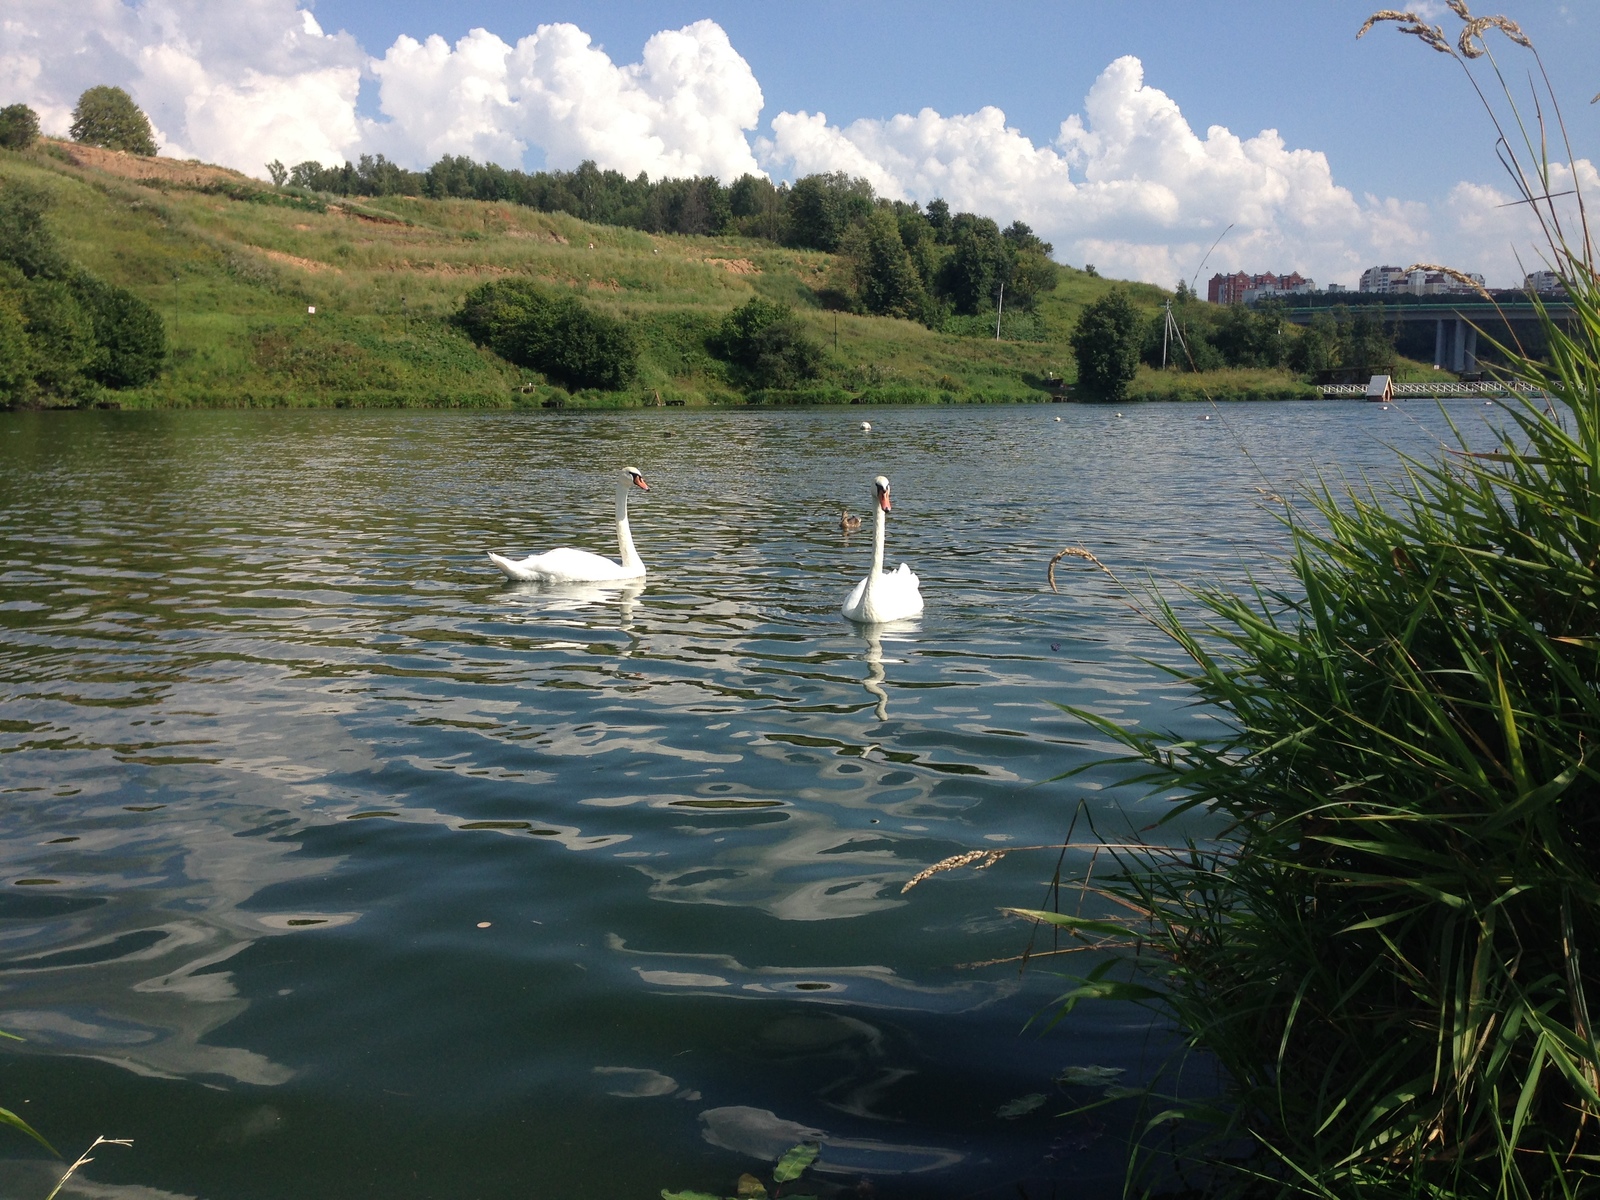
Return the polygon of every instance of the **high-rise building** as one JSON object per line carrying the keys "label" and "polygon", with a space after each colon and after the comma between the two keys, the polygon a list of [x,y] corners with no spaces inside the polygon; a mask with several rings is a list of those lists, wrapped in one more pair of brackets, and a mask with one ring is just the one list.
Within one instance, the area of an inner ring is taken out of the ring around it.
{"label": "high-rise building", "polygon": [[1218,273],[1208,283],[1207,301],[1220,304],[1247,303],[1275,296],[1305,293],[1316,290],[1314,282],[1304,278],[1296,271],[1282,277],[1269,272],[1255,275],[1237,272],[1230,275]]}
{"label": "high-rise building", "polygon": [[1417,295],[1450,295],[1471,294],[1483,289],[1485,277],[1476,273],[1462,273],[1463,277],[1443,271],[1416,269],[1410,270],[1386,265],[1369,268],[1361,274],[1358,291],[1371,294]]}

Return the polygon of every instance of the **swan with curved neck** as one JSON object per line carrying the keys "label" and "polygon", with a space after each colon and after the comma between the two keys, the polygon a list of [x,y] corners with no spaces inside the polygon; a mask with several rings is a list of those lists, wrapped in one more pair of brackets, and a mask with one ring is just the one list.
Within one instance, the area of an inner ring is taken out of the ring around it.
{"label": "swan with curved neck", "polygon": [[886,477],[880,476],[874,480],[874,510],[875,524],[872,562],[868,574],[854,589],[841,607],[841,614],[849,620],[863,624],[880,624],[915,616],[923,610],[918,578],[904,562],[892,573],[883,570],[886,513],[891,512],[890,483]]}
{"label": "swan with curved neck", "polygon": [[628,498],[632,488],[648,491],[649,487],[641,473],[631,466],[618,473],[615,494],[616,529],[621,559],[620,563],[591,552],[565,547],[513,561],[491,552],[487,556],[509,579],[555,583],[616,581],[645,578],[646,569],[634,546],[628,519]]}

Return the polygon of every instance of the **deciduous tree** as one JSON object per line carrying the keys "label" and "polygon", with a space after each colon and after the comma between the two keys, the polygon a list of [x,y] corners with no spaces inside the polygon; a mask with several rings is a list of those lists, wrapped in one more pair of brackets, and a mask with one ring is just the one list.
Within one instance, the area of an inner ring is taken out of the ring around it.
{"label": "deciduous tree", "polygon": [[1098,398],[1115,401],[1123,398],[1139,364],[1140,332],[1140,316],[1119,287],[1114,289],[1085,308],[1070,339],[1078,363],[1078,381],[1082,389]]}
{"label": "deciduous tree", "polygon": [[13,150],[26,149],[38,139],[40,130],[37,114],[28,105],[19,103],[0,108],[0,147]]}
{"label": "deciduous tree", "polygon": [[74,111],[70,130],[73,141],[145,156],[155,155],[157,151],[149,121],[127,92],[119,87],[103,85],[89,88],[81,94]]}

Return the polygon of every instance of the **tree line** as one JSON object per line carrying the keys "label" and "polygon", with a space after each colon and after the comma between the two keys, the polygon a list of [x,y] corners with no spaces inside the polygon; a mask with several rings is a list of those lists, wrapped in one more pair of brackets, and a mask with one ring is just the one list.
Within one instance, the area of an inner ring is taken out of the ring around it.
{"label": "tree line", "polygon": [[953,213],[941,198],[922,205],[878,197],[868,181],[839,172],[806,176],[789,185],[747,173],[728,186],[713,177],[650,179],[645,172],[631,178],[586,160],[573,170],[528,172],[448,155],[420,173],[398,166],[379,153],[329,168],[310,160],[287,168],[279,161],[267,165],[275,184],[346,196],[414,195],[432,199],[464,199],[515,204],[546,212],[562,212],[587,222],[634,228],[648,233],[752,236],[790,247],[836,253],[842,261],[820,293],[825,306],[846,311],[900,317],[943,329],[948,316],[975,316],[1003,307],[1031,311],[1038,297],[1054,289],[1058,277],[1051,246],[1019,220],[1002,229],[994,219],[967,212]]}
{"label": "tree line", "polygon": [[1397,357],[1394,331],[1383,328],[1382,311],[1338,306],[1314,316],[1310,326],[1295,333],[1281,304],[1267,300],[1250,309],[1242,304],[1223,306],[1198,301],[1182,282],[1175,300],[1154,315],[1141,314],[1119,287],[1086,306],[1070,338],[1078,366],[1079,386],[1088,394],[1108,400],[1121,400],[1141,364],[1185,372],[1202,372],[1226,368],[1287,369],[1312,379],[1341,371],[1361,381],[1375,373],[1392,371]]}

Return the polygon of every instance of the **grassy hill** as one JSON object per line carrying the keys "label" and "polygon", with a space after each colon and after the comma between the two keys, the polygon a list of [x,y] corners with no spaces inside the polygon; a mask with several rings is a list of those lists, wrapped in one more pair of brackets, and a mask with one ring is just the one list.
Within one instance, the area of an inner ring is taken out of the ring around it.
{"label": "grassy hill", "polygon": [[[1038,341],[935,333],[913,322],[822,311],[813,295],[836,267],[832,256],[749,239],[652,235],[505,204],[392,197],[349,203],[271,187],[223,168],[46,141],[26,153],[0,152],[0,182],[24,181],[52,195],[48,222],[72,258],[155,305],[166,323],[172,355],[161,378],[147,387],[109,394],[124,407],[336,405],[744,404],[703,346],[704,335],[730,310],[754,294],[791,303],[827,353],[824,378],[805,398],[838,402],[996,402],[1045,399],[1052,379],[1073,379],[1074,365],[1066,340],[1081,308],[1114,284],[1068,267],[1022,329]],[[568,395],[474,345],[446,321],[468,290],[487,279],[516,273],[578,290],[590,303],[627,319],[644,349],[638,380],[622,393]],[[1137,303],[1154,310],[1167,294],[1149,285],[1125,284]]]}

